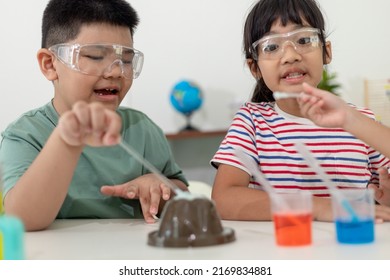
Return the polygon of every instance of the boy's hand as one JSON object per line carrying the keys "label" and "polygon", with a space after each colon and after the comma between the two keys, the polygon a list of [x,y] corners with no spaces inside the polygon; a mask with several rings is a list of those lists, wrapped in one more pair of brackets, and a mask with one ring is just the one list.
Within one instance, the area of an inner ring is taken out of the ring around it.
{"label": "boy's hand", "polygon": [[83,101],[81,101],[74,104],[71,110],[66,112],[60,117],[58,126],[60,137],[68,144],[72,146],[84,146],[82,145],[98,146],[115,145],[120,142],[120,138],[121,120],[119,115],[114,111],[107,109],[100,103],[93,103],[89,104]]}
{"label": "boy's hand", "polygon": [[120,185],[110,186],[102,186],[101,191],[104,195],[120,197],[128,199],[139,199],[144,217],[144,218],[147,223],[151,223],[155,222],[155,217],[158,213],[160,205],[161,198],[166,201],[171,197],[171,189],[167,186],[162,183],[154,174],[146,174],[126,183]]}

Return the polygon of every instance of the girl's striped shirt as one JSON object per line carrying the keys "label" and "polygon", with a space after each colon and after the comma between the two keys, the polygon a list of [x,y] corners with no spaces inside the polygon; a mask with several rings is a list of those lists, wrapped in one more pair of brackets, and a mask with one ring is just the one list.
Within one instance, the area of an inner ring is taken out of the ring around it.
{"label": "girl's striped shirt", "polygon": [[[216,167],[220,164],[231,165],[250,173],[234,154],[234,148],[243,150],[257,161],[259,168],[273,186],[279,191],[311,190],[315,196],[330,196],[326,186],[317,175],[315,170],[309,167],[294,145],[298,141],[303,142],[319,161],[323,169],[340,188],[365,188],[369,182],[379,184],[377,169],[390,163],[390,161],[380,153],[345,131],[337,128],[324,128],[314,125],[310,120],[289,115],[279,109],[275,103],[260,102],[262,103],[246,103],[236,114],[227,134],[210,163]],[[375,115],[370,111],[365,109],[357,109],[373,119]],[[262,187],[253,178],[249,187]]]}

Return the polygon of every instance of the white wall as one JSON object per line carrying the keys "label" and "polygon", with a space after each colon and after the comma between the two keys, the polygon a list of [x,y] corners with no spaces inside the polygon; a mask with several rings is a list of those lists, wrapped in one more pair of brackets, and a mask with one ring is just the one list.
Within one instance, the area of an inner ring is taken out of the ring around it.
{"label": "white wall", "polygon": [[[141,22],[134,38],[136,47],[145,53],[145,62],[143,71],[134,84],[123,104],[139,109],[145,112],[167,132],[174,132],[184,125],[184,118],[172,108],[169,102],[169,93],[173,85],[180,79],[190,79],[196,81],[203,89],[205,96],[205,103],[201,110],[194,115],[194,124],[204,129],[218,129],[228,127],[232,116],[232,110],[228,107],[235,99],[246,100],[251,94],[253,80],[245,66],[241,48],[243,21],[254,0],[129,0],[139,14]],[[333,60],[330,69],[339,73],[339,81],[343,84],[342,97],[358,105],[363,105],[363,78],[390,78],[390,37],[389,22],[390,0],[319,0],[324,9],[333,46]],[[36,52],[40,46],[40,31],[41,15],[48,0],[21,0],[19,1],[1,1],[0,6],[2,13],[0,18],[1,34],[0,50],[2,54],[0,72],[2,91],[2,98],[0,104],[0,130],[26,110],[37,107],[49,101],[53,96],[52,86],[39,71],[35,56]]]}

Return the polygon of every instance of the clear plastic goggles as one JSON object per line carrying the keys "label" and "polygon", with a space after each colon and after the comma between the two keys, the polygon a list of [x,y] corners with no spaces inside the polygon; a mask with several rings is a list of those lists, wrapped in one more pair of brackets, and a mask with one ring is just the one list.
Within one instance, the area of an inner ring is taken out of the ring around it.
{"label": "clear plastic goggles", "polygon": [[285,46],[288,44],[292,46],[298,54],[303,54],[308,53],[313,51],[317,49],[322,46],[319,36],[321,30],[314,28],[302,28],[297,30],[290,32],[282,34],[275,34],[263,37],[252,44],[252,48],[253,50],[252,55],[255,60],[272,60],[281,58],[283,55]]}
{"label": "clear plastic goggles", "polygon": [[122,76],[128,79],[137,78],[139,75],[142,69],[144,57],[143,53],[135,49],[119,45],[109,44],[87,44],[83,45],[75,44],[58,44],[50,47],[49,49],[60,61],[73,70],[78,71],[85,74],[97,76],[103,76],[106,71],[112,71],[112,68],[118,64],[121,70]]}

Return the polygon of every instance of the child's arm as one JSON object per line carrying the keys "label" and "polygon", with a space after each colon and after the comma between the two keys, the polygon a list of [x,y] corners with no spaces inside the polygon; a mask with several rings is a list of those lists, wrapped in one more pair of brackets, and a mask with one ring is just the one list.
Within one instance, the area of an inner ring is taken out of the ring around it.
{"label": "child's arm", "polygon": [[[305,94],[300,96],[298,99],[301,109],[302,114],[313,121],[316,125],[327,127],[340,127],[357,137],[390,159],[390,128],[383,125],[357,111],[335,95],[325,91],[317,89],[304,83],[304,90]],[[369,187],[374,189],[376,200],[381,204],[390,206],[390,178],[387,169],[379,169],[380,187],[370,183]]]}
{"label": "child's arm", "polygon": [[50,225],[57,215],[65,198],[82,150],[86,144],[97,146],[110,145],[117,144],[120,139],[120,134],[121,122],[120,118],[115,112],[105,109],[99,104],[87,104],[83,102],[79,102],[74,106],[72,110],[63,114],[60,119],[59,124],[54,130],[41,151],[32,164],[15,185],[7,194],[4,201],[4,209],[7,214],[12,214],[19,217],[23,220],[26,230],[40,230],[45,228]]}
{"label": "child's arm", "polygon": [[[244,171],[232,166],[221,164],[218,168],[212,192],[212,199],[215,201],[216,207],[222,219],[229,220],[272,220],[270,201],[268,196],[264,191],[250,188],[248,188],[250,176]],[[328,222],[333,220],[333,214],[332,210],[331,199],[327,198],[313,196],[313,220]],[[382,205],[376,205],[375,216],[378,221],[390,221],[390,207]],[[378,188],[375,185],[371,187]]]}
{"label": "child's arm", "polygon": [[[270,201],[268,196],[264,191],[250,188],[248,188],[250,181],[250,177],[248,173],[238,168],[229,165],[221,164],[218,168],[212,191],[212,197],[216,204],[216,207],[222,219],[231,220],[272,220]],[[330,199],[325,198],[313,197],[313,219],[323,221],[331,221],[333,217],[332,214],[331,203]]]}
{"label": "child's arm", "polygon": [[222,219],[231,220],[270,220],[271,218],[269,198],[265,192],[259,190],[248,188],[250,182],[250,178],[249,174],[242,170],[232,166],[224,164],[220,164],[217,171],[212,190],[212,199],[215,201],[216,207]]}
{"label": "child's arm", "polygon": [[362,114],[347,104],[341,99],[333,94],[304,84],[303,86],[305,94],[301,95],[298,100],[303,115],[313,121],[317,125],[325,127],[339,127],[352,134],[366,143],[390,159],[390,146],[389,142],[390,136],[390,128],[385,126]]}

